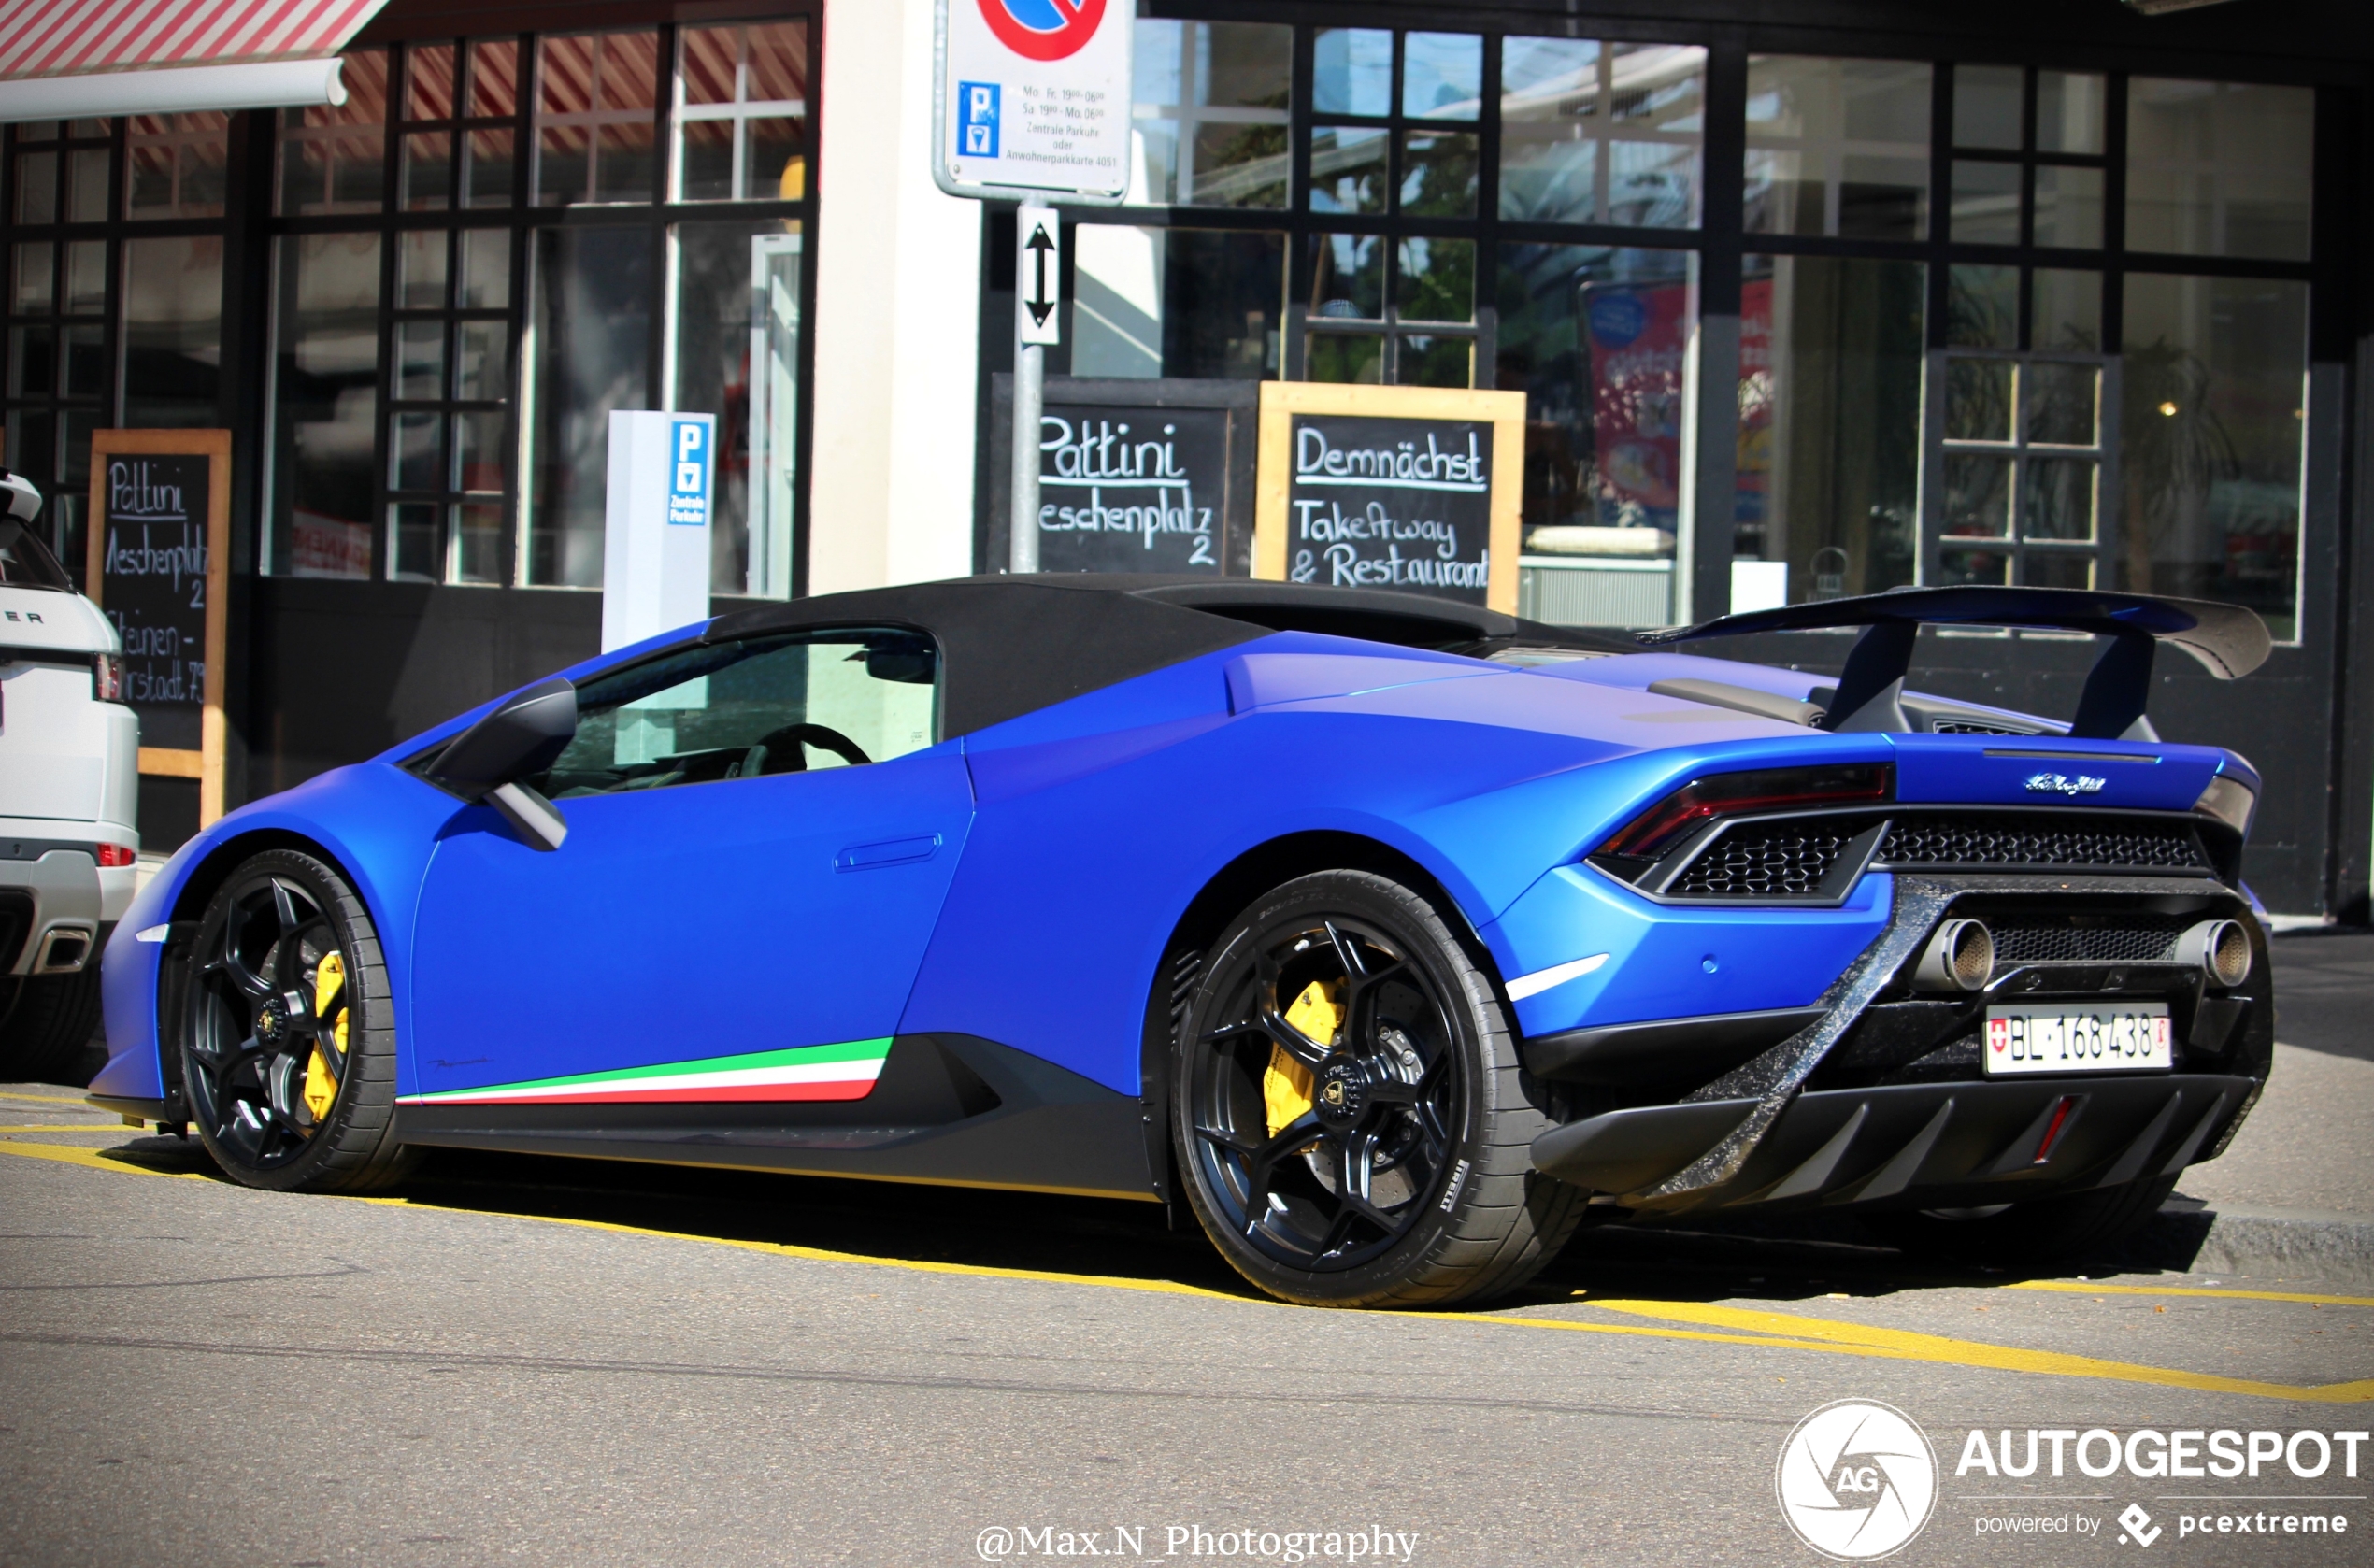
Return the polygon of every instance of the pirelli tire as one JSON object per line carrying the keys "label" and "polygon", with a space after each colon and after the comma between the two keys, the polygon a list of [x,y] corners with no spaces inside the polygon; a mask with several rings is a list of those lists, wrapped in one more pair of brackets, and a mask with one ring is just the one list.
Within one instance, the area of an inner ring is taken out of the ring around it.
{"label": "pirelli tire", "polygon": [[418,1151],[400,1146],[394,1136],[395,1033],[385,959],[368,909],[337,869],[310,854],[276,848],[240,863],[209,900],[187,958],[177,1020],[181,1080],[193,1130],[225,1174],[248,1186],[284,1191],[365,1192],[397,1183],[418,1162]]}
{"label": "pirelli tire", "polygon": [[1499,1297],[1523,1286],[1557,1254],[1582,1218],[1586,1193],[1533,1170],[1529,1145],[1551,1123],[1523,1093],[1509,1012],[1465,921],[1432,894],[1368,871],[1338,870],[1305,875],[1270,891],[1231,922],[1208,948],[1173,1015],[1171,1129],[1182,1186],[1196,1218],[1227,1262],[1260,1290],[1294,1304],[1355,1307],[1437,1306]]}

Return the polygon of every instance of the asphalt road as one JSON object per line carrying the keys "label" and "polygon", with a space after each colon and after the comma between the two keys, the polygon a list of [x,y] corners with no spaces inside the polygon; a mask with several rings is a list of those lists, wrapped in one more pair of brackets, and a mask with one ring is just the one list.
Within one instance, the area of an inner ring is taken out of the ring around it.
{"label": "asphalt road", "polygon": [[[2139,1505],[2150,1561],[2333,1564],[2368,1561],[2374,1446],[2310,1478],[2268,1461],[2254,1479],[1957,1475],[1972,1432],[2030,1431],[2336,1433],[2374,1426],[2374,1301],[2295,1281],[1914,1274],[1891,1254],[1841,1242],[1599,1233],[1584,1236],[1528,1299],[1486,1314],[1328,1314],[1251,1299],[1202,1241],[1154,1206],[481,1157],[443,1159],[398,1201],[289,1198],[212,1180],[193,1145],[130,1135],[51,1088],[0,1092],[0,1562],[452,1565],[546,1561],[904,1564],[1079,1561],[1091,1545],[1123,1561],[1480,1564],[1820,1562],[1784,1523],[1775,1469],[1797,1422],[1832,1400],[1885,1401],[1919,1423],[1938,1463],[1934,1511],[1897,1563],[1979,1564],[2136,1558],[2117,1516]],[[2310,1516],[2345,1518],[2346,1535],[2279,1533]]]}

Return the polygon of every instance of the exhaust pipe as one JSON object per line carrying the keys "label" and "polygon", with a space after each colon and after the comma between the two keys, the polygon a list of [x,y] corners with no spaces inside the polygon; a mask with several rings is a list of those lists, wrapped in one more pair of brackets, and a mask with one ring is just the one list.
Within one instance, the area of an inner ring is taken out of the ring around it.
{"label": "exhaust pipe", "polygon": [[2249,934],[2238,921],[2221,919],[2200,922],[2187,929],[2178,940],[2177,962],[2199,964],[2211,984],[2228,989],[2241,985],[2250,976],[2254,962]]}
{"label": "exhaust pipe", "polygon": [[1990,931],[1977,919],[1949,919],[1940,926],[1924,952],[1913,976],[1916,987],[1923,990],[1974,991],[1982,990],[1993,977],[1995,961],[1995,945]]}

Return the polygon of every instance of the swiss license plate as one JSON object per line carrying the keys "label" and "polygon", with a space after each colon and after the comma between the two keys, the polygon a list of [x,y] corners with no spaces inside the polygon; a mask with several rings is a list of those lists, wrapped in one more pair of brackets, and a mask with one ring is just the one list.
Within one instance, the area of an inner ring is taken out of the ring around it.
{"label": "swiss license plate", "polygon": [[2164,1070],[2172,1067],[2170,1020],[2166,1005],[2135,1003],[2122,1007],[2095,1009],[2051,1003],[1990,1007],[1987,1012],[1984,1071],[1988,1076],[2084,1072]]}

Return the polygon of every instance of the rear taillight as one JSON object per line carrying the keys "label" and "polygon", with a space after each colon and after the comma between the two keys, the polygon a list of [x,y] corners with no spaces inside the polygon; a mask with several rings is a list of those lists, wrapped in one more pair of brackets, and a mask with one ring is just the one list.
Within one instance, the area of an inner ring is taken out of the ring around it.
{"label": "rear taillight", "polygon": [[120,662],[116,655],[101,654],[96,656],[94,663],[94,696],[97,701],[121,701],[122,690],[122,677]]}
{"label": "rear taillight", "polygon": [[1893,795],[1893,767],[1887,763],[1858,763],[1760,770],[1707,776],[1695,779],[1637,816],[1599,848],[1599,853],[1645,858],[1656,855],[1704,822],[1720,816],[1885,801]]}
{"label": "rear taillight", "polygon": [[136,851],[129,847],[113,844],[101,843],[97,847],[97,862],[100,866],[118,868],[132,866],[136,861]]}

